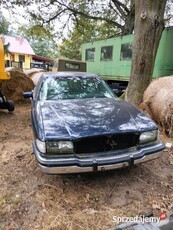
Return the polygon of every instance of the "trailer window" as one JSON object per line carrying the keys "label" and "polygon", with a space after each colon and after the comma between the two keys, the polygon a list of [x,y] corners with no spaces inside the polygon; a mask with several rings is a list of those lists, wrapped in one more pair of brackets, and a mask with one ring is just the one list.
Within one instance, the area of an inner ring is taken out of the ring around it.
{"label": "trailer window", "polygon": [[107,61],[112,60],[113,46],[103,46],[105,47],[101,47],[101,55],[100,60],[105,61]]}
{"label": "trailer window", "polygon": [[121,49],[120,60],[131,60],[132,58],[132,44],[130,43],[123,43],[125,44],[121,44]]}
{"label": "trailer window", "polygon": [[66,62],[65,65],[66,70],[67,69],[74,70],[79,70],[80,69],[80,65],[79,64]]}
{"label": "trailer window", "polygon": [[94,61],[95,49],[96,48],[89,48],[91,49],[86,49],[85,56],[85,60],[88,61]]}

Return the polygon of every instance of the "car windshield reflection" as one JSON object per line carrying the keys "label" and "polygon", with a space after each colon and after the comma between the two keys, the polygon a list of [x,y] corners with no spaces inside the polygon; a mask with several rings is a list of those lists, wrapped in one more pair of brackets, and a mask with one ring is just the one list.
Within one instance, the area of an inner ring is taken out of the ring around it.
{"label": "car windshield reflection", "polygon": [[80,77],[76,77],[70,78],[72,77],[63,78],[57,77],[59,78],[47,78],[43,83],[41,87],[39,96],[39,100],[57,100],[62,99],[60,100],[69,99],[74,99],[95,98],[110,98],[114,97],[113,93],[112,92],[105,83],[104,81],[94,78],[85,78],[81,79]]}

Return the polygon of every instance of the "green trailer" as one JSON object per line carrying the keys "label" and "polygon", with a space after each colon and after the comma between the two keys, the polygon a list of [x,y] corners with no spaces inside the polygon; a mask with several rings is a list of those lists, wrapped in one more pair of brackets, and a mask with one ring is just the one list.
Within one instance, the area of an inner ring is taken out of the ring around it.
{"label": "green trailer", "polygon": [[[97,41],[95,41],[83,44],[82,49],[82,61],[87,61],[87,72],[95,73],[101,76],[105,80],[114,88],[123,89],[127,86],[130,75],[132,54],[132,44],[134,35],[119,36]],[[160,42],[155,62],[154,70],[153,74],[153,78],[156,78],[166,76],[173,75],[173,27],[169,27],[164,29]]]}

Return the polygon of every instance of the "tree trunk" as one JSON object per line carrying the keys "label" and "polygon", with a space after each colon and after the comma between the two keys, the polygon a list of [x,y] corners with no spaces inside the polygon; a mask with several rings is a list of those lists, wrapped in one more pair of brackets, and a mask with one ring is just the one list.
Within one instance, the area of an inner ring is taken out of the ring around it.
{"label": "tree trunk", "polygon": [[130,102],[136,105],[140,104],[142,101],[144,92],[149,84],[152,78],[154,63],[159,43],[164,25],[163,20],[166,2],[166,0],[135,0],[135,28],[134,33],[135,31],[134,39],[132,47],[133,54],[132,55],[132,65],[131,74],[126,94],[126,99]]}
{"label": "tree trunk", "polygon": [[132,34],[134,30],[135,14],[135,0],[131,0],[130,3],[130,9],[128,15],[126,17],[125,23],[122,33],[124,35]]}

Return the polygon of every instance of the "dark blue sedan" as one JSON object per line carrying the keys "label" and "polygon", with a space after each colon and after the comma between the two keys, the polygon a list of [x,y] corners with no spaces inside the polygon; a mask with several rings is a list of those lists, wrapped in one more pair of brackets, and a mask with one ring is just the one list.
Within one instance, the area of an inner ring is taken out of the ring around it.
{"label": "dark blue sedan", "polygon": [[94,74],[70,72],[60,72],[56,73],[47,73],[43,74],[33,92],[25,92],[23,96],[32,98],[32,113],[31,111],[33,129],[34,133],[33,150],[37,161],[42,170],[46,173],[51,174],[87,172],[92,172],[108,170],[130,166],[143,162],[154,159],[161,155],[164,145],[159,139],[158,134],[158,128],[155,123],[142,112],[130,104],[116,97],[104,81]]}

